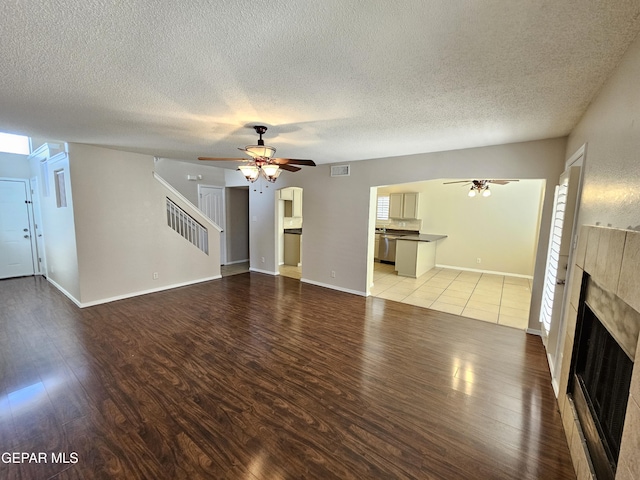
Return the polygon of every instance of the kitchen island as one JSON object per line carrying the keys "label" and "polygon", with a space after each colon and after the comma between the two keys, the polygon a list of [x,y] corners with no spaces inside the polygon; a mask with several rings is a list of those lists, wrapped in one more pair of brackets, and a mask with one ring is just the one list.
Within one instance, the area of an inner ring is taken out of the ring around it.
{"label": "kitchen island", "polygon": [[395,268],[399,276],[404,276],[413,278],[417,278],[436,266],[436,247],[437,241],[447,238],[447,235],[424,234],[413,235],[403,236],[397,239],[396,250]]}

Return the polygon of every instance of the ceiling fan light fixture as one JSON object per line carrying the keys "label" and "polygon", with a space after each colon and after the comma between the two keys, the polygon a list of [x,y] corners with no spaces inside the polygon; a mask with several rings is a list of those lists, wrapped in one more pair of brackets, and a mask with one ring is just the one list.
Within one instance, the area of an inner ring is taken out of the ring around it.
{"label": "ceiling fan light fixture", "polygon": [[276,150],[274,147],[262,145],[249,145],[245,147],[244,151],[251,156],[255,158],[271,159],[275,154]]}
{"label": "ceiling fan light fixture", "polygon": [[468,196],[471,197],[475,197],[476,195],[476,191],[474,187],[471,187],[468,193]]}
{"label": "ceiling fan light fixture", "polygon": [[282,171],[282,170],[278,168],[272,175],[267,175],[264,169],[262,170],[263,174],[268,181],[272,183],[276,183],[275,182],[279,176]]}
{"label": "ceiling fan light fixture", "polygon": [[242,173],[248,181],[252,182],[252,183],[256,181],[259,175],[260,171],[258,167],[254,165],[243,165],[238,167],[238,168]]}
{"label": "ceiling fan light fixture", "polygon": [[484,189],[482,193],[482,196],[485,197],[489,197],[491,195],[491,191],[489,190],[489,186],[487,185]]}
{"label": "ceiling fan light fixture", "polygon": [[272,177],[275,180],[279,174],[280,169],[278,165],[276,164],[265,164],[261,166],[261,170],[268,180],[271,180]]}

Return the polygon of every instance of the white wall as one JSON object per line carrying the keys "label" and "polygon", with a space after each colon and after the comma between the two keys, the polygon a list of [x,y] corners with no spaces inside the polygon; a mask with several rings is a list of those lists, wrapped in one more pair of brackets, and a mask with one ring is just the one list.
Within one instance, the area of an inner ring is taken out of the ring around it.
{"label": "white wall", "polygon": [[0,177],[17,178],[29,179],[31,175],[31,171],[27,155],[15,154],[0,152]]}
{"label": "white wall", "polygon": [[[220,275],[219,248],[219,232],[209,229],[209,255],[205,254],[168,227],[166,223],[166,188],[153,177],[154,159],[150,156],[78,144],[69,144],[76,230],[80,287],[80,302],[85,305],[212,278]],[[189,211],[201,223],[206,222],[204,216]],[[159,279],[153,280],[153,272],[158,272]]]}
{"label": "white wall", "polygon": [[[551,211],[553,203],[553,189],[564,166],[566,138],[539,141],[355,162],[351,162],[351,177],[330,177],[330,164],[312,168],[306,167],[295,173],[284,172],[277,181],[277,187],[298,186],[304,188],[303,216],[304,220],[304,232],[302,277],[307,281],[343,290],[364,294],[367,290],[368,271],[373,263],[369,256],[372,231],[370,227],[370,209],[371,187],[442,178],[513,178],[546,180],[547,184],[535,267],[532,306],[530,317],[535,320],[532,324],[537,330]],[[250,192],[251,238],[251,266],[275,272],[277,256],[275,238],[274,195],[270,188],[268,193]],[[331,271],[336,271],[336,278],[331,278]]]}
{"label": "white wall", "polygon": [[[47,178],[42,178],[39,158],[34,158],[29,162],[33,176],[37,176],[38,180],[41,210],[45,243],[45,251],[47,262],[47,278],[54,283],[78,304],[80,297],[80,283],[78,261],[76,245],[76,228],[74,212],[74,205],[75,197],[72,190],[70,161],[67,154],[61,153],[51,158],[48,163],[48,173]],[[65,188],[67,200],[67,207],[57,207],[56,199],[54,173],[57,170],[65,170]],[[44,196],[43,191],[48,182],[49,188],[49,194]]]}
{"label": "white wall", "polygon": [[[444,179],[378,188],[378,195],[399,192],[420,192],[420,208],[419,215],[422,220],[421,233],[447,234],[448,238],[437,243],[437,264],[446,266],[528,276],[533,276],[538,235],[538,229],[541,200],[544,193],[544,180],[523,180],[505,185],[491,185],[490,190],[494,193],[489,197],[467,197],[469,187],[462,184],[444,185]],[[481,258],[481,263],[477,264],[477,258]]]}
{"label": "white wall", "polygon": [[640,122],[640,36],[631,45],[617,68],[605,84],[569,137],[566,155],[568,159],[581,146],[586,143],[586,163],[582,196],[580,204],[579,224],[601,225],[640,230]]}

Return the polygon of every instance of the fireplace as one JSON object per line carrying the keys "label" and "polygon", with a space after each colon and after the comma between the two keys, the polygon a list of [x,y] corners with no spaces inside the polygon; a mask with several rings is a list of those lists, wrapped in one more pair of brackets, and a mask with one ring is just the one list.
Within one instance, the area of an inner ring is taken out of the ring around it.
{"label": "fireplace", "polygon": [[[632,375],[633,361],[603,323],[588,305],[585,299],[581,297],[577,320],[571,380],[569,384],[569,392],[574,402],[578,419],[582,428],[593,466],[598,479],[614,479],[619,455]],[[588,273],[584,273],[583,290],[589,285]]]}
{"label": "fireplace", "polygon": [[615,480],[640,480],[640,369],[633,369],[634,364],[640,357],[640,231],[634,231],[583,225],[581,229],[576,249],[574,253],[565,309],[565,328],[562,334],[561,368],[557,386],[559,406],[577,478],[583,480],[615,478]]}

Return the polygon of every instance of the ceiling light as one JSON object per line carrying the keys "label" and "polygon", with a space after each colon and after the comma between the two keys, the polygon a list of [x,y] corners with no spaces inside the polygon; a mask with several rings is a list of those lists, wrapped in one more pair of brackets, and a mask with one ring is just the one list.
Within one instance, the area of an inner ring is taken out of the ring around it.
{"label": "ceiling light", "polygon": [[261,171],[267,180],[273,183],[279,175],[281,170],[277,164],[266,164],[261,166]]}
{"label": "ceiling light", "polygon": [[489,187],[487,184],[484,188],[484,192],[483,190],[482,195],[484,197],[489,197],[491,194],[491,190],[490,192]]}
{"label": "ceiling light", "polygon": [[469,197],[474,197],[476,196],[476,192],[474,187],[471,187],[471,188],[468,194]]}
{"label": "ceiling light", "polygon": [[246,149],[241,149],[254,158],[262,158],[267,160],[271,159],[274,155],[276,151],[274,147],[262,145],[249,145],[244,148]]}
{"label": "ceiling light", "polygon": [[248,181],[252,182],[252,183],[256,181],[260,173],[260,169],[255,165],[244,165],[237,167],[242,173]]}
{"label": "ceiling light", "polygon": [[271,163],[267,163],[263,160],[257,160],[247,165],[238,166],[238,168],[249,182],[254,183],[261,174],[268,182],[274,183],[282,171],[279,166],[279,165]]}

